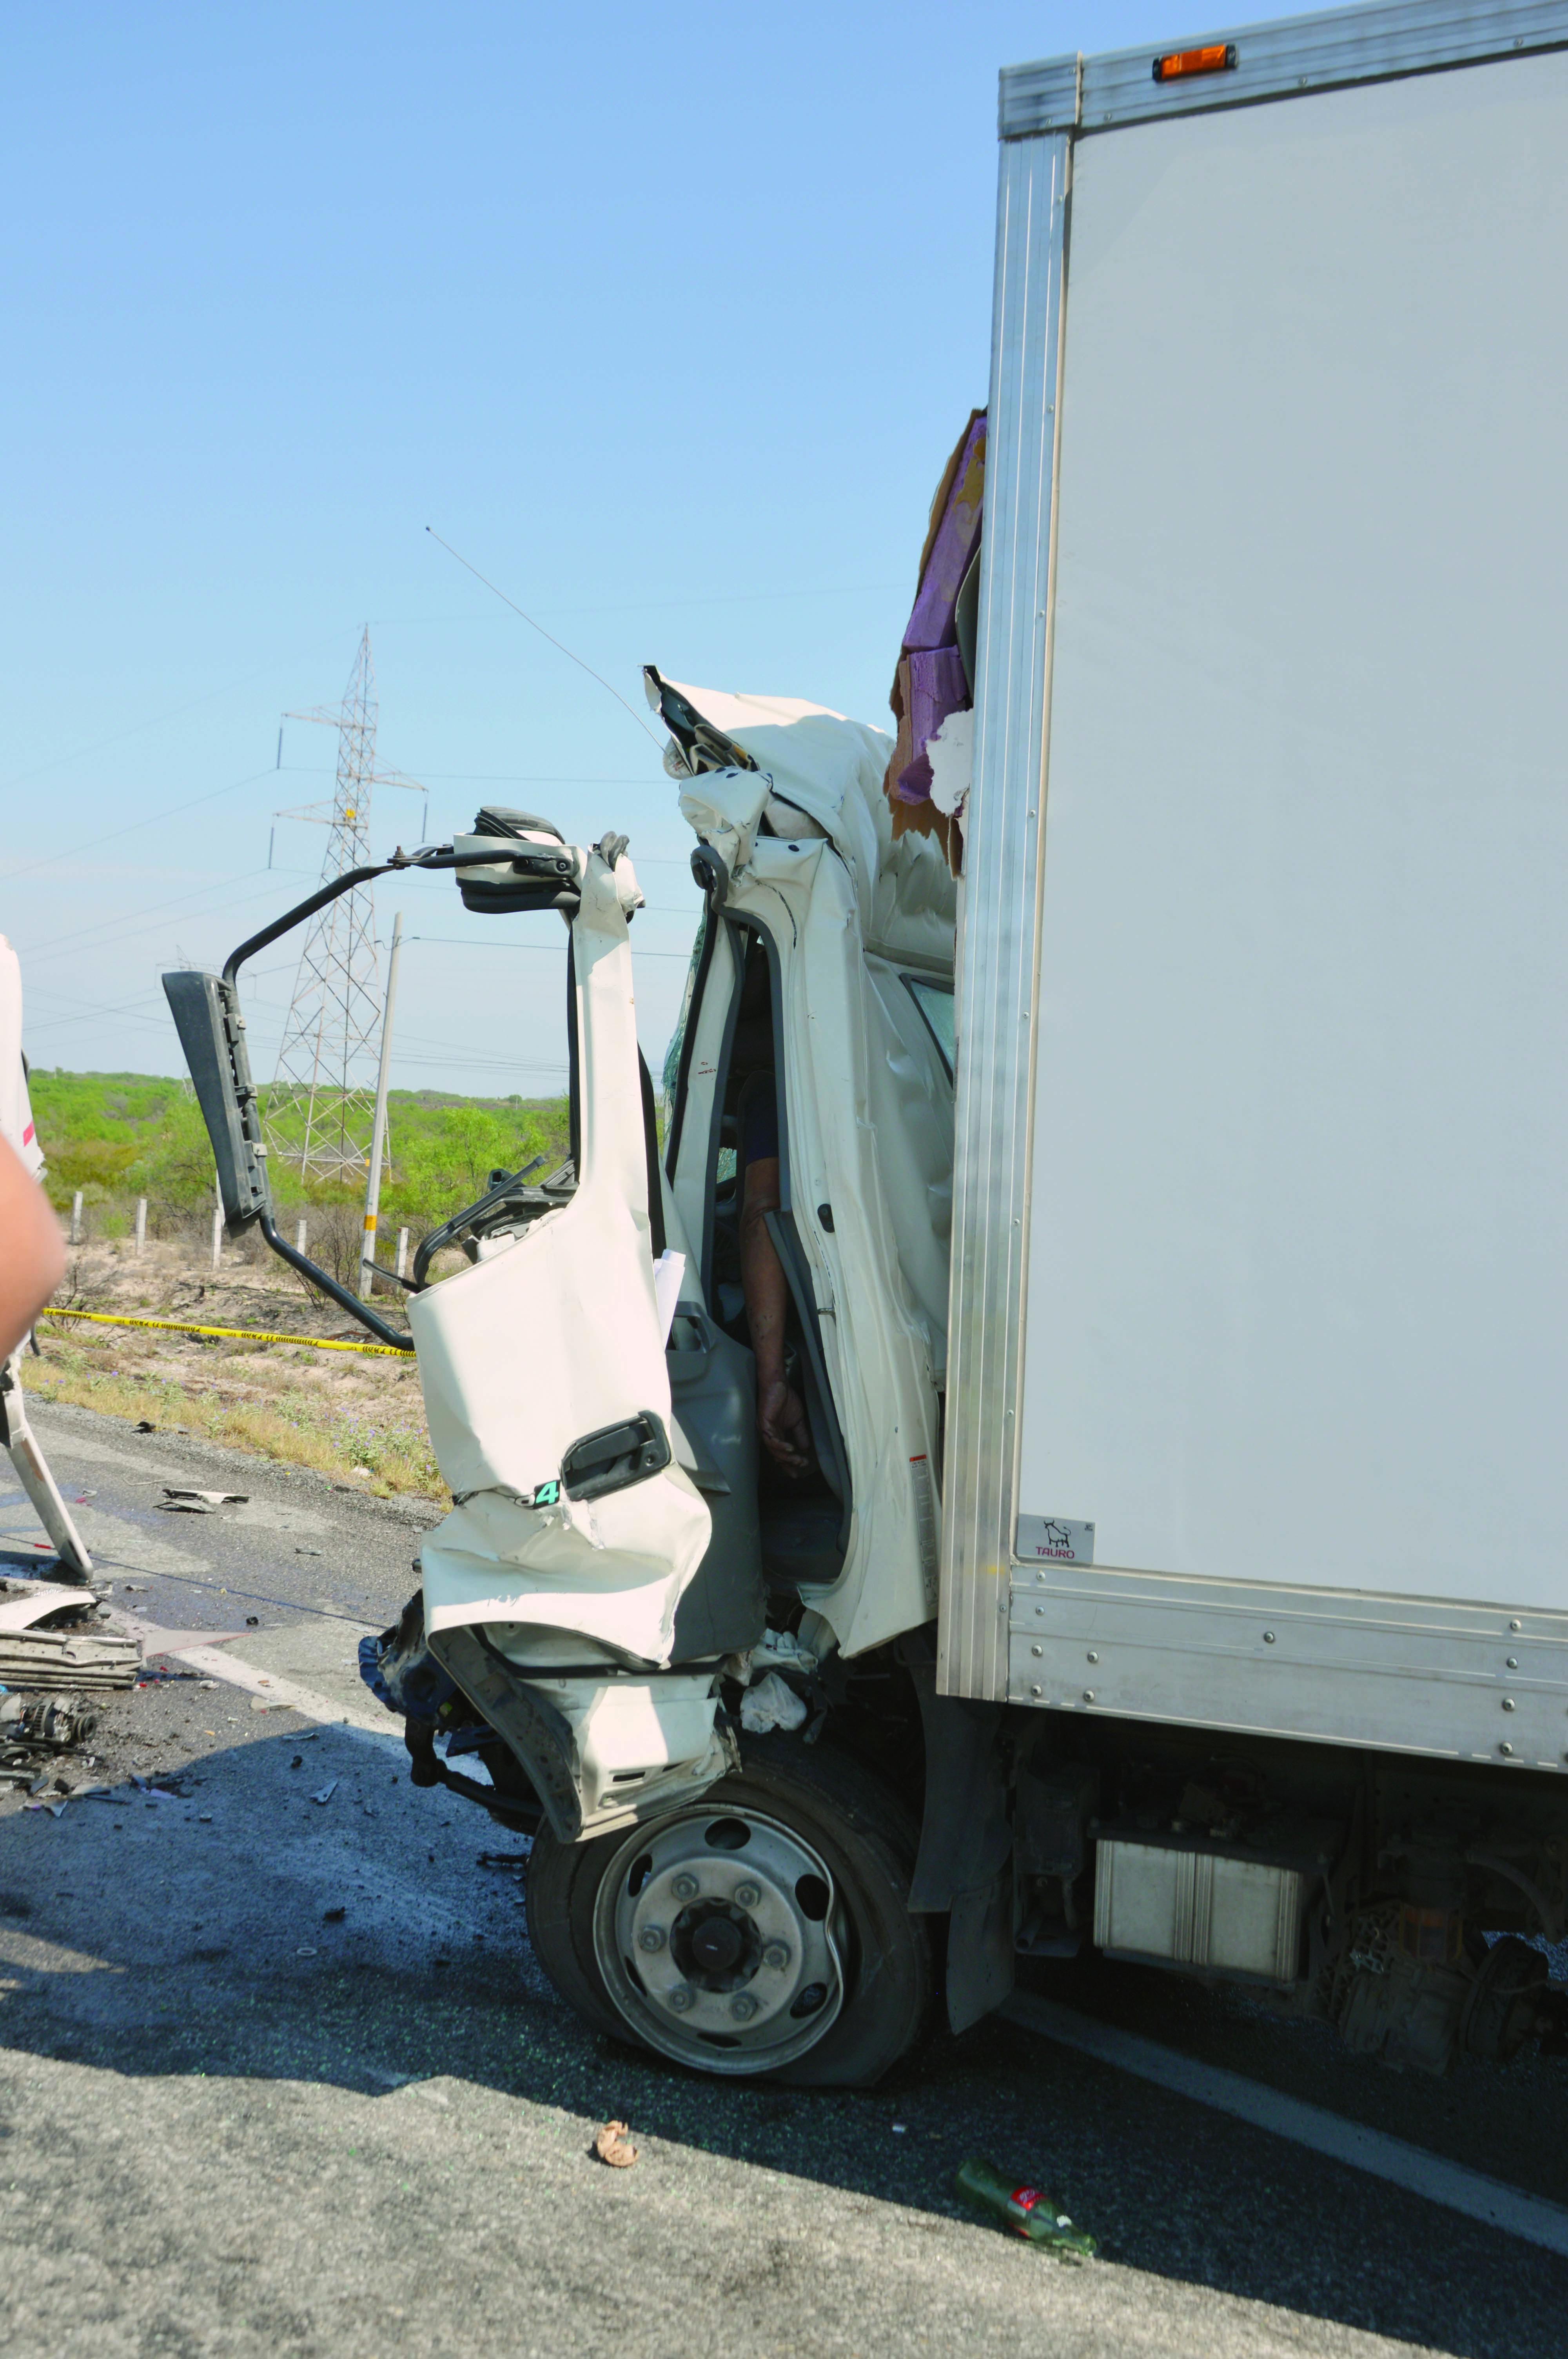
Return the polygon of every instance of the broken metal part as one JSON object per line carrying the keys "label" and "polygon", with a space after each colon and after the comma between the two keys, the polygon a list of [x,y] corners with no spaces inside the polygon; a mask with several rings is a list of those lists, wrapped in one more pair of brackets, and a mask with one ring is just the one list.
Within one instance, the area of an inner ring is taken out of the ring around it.
{"label": "broken metal part", "polygon": [[[538,1158],[514,1174],[492,1174],[492,1183],[483,1196],[427,1234],[415,1254],[412,1292],[425,1288],[432,1262],[444,1248],[460,1244],[468,1251],[484,1238],[520,1231],[531,1222],[569,1201],[577,1187],[577,1170],[569,1158],[540,1182],[529,1185],[527,1176],[542,1158]],[[470,1258],[478,1258],[477,1250],[470,1250]]]}
{"label": "broken metal part", "polygon": [[682,775],[696,776],[704,771],[730,769],[756,770],[759,764],[741,745],[703,717],[694,705],[671,684],[664,680],[654,665],[643,666],[644,689],[650,707],[660,714],[674,741],[673,750],[683,766]]}
{"label": "broken metal part", "polygon": [[92,1572],[92,1563],[28,1423],[21,1379],[21,1353],[19,1350],[0,1364],[0,1443],[8,1452],[16,1473],[64,1567],[73,1576],[85,1581]]}

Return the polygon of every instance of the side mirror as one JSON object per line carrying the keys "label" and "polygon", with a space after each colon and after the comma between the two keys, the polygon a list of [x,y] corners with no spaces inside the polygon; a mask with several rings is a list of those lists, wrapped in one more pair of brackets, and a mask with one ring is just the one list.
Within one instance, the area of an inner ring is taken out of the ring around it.
{"label": "side mirror", "polygon": [[456,875],[464,907],[480,914],[558,909],[572,917],[579,905],[580,886],[576,859],[551,822],[529,812],[488,806],[478,813],[473,834],[453,838],[453,852],[461,858]]}
{"label": "side mirror", "polygon": [[270,1196],[256,1093],[250,1073],[243,1018],[234,989],[217,976],[190,970],[165,973],[162,980],[212,1147],[227,1231],[236,1235],[270,1213]]}

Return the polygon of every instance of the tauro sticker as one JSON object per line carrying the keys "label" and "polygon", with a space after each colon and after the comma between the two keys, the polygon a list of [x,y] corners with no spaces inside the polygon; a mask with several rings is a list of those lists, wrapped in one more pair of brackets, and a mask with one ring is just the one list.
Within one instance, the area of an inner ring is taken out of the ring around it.
{"label": "tauro sticker", "polygon": [[1093,1564],[1094,1559],[1095,1523],[1088,1521],[1021,1514],[1017,1528],[1017,1553],[1020,1559],[1069,1564]]}

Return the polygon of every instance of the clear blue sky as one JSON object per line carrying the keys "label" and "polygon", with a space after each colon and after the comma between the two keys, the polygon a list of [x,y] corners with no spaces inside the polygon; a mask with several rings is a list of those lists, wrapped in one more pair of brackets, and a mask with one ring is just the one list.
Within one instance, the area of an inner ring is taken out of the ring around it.
{"label": "clear blue sky", "polygon": [[[642,1033],[657,1056],[672,1024],[694,913],[687,835],[652,745],[612,701],[480,589],[424,532],[431,524],[636,702],[644,659],[686,680],[810,697],[881,723],[932,488],[966,412],[986,397],[996,162],[994,84],[1001,63],[1193,33],[1177,11],[1144,5],[696,6],[75,5],[11,13],[0,117],[5,313],[0,926],[22,952],[32,1060],[80,1069],[180,1070],[157,978],[178,959],[211,964],[314,881],[322,831],[282,821],[266,873],[273,813],[328,791],[336,740],[293,723],[273,770],[282,710],[339,700],[367,620],[381,680],[381,759],[429,782],[431,833],[447,834],[488,798],[541,810],[578,841],[624,830],[652,908],[635,928]],[[561,940],[554,920],[465,920],[449,886],[409,887],[395,1084],[535,1093],[560,1082]],[[269,1074],[293,964],[271,953],[250,993],[257,1067]],[[419,803],[388,792],[376,804],[376,849],[418,836]]]}

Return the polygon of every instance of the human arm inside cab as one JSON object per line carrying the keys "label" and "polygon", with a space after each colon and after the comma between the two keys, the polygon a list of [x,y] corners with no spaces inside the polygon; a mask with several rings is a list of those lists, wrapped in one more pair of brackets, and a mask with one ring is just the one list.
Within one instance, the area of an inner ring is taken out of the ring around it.
{"label": "human arm inside cab", "polygon": [[5,1139],[0,1138],[0,1361],[8,1358],[28,1333],[38,1314],[50,1298],[64,1273],[65,1254],[58,1223],[43,1191],[28,1175],[17,1155]]}
{"label": "human arm inside cab", "polygon": [[784,1379],[784,1354],[789,1300],[787,1279],[767,1225],[766,1215],[782,1208],[776,1103],[771,1088],[759,1091],[748,1114],[742,1147],[743,1194],[740,1231],[742,1283],[756,1371],[758,1430],[764,1446],[778,1463],[792,1474],[805,1472],[809,1464],[810,1434],[802,1402]]}

